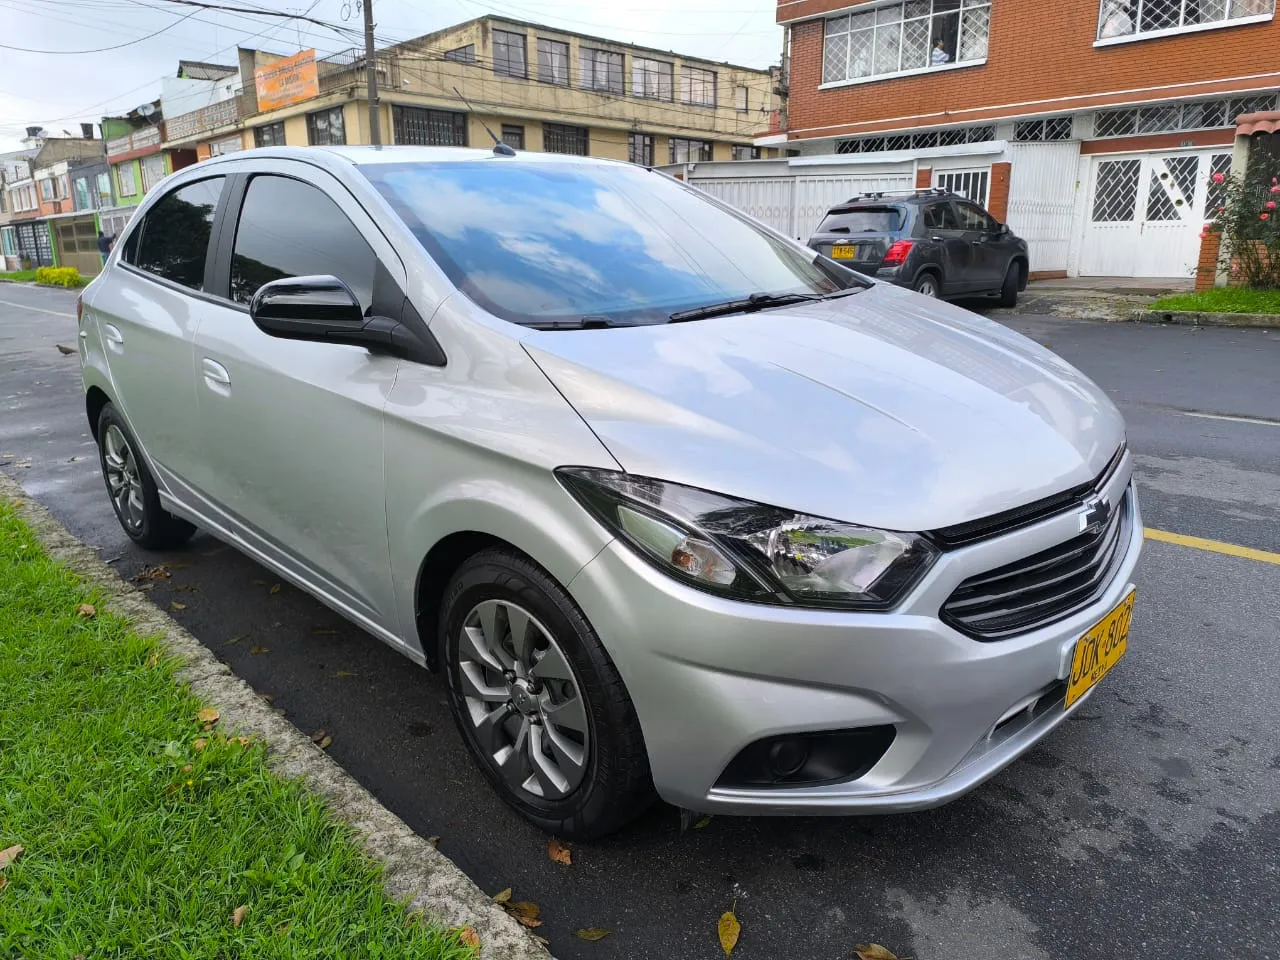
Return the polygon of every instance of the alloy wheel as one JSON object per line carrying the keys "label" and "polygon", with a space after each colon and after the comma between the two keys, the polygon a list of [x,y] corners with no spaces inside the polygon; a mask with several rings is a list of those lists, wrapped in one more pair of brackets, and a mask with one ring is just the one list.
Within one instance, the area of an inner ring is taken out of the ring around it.
{"label": "alloy wheel", "polygon": [[145,512],[143,488],[137,459],[120,427],[113,423],[107,427],[103,442],[103,457],[105,477],[112,502],[122,523],[131,531],[141,531],[144,522]]}
{"label": "alloy wheel", "polygon": [[917,282],[916,292],[931,298],[935,298],[939,295],[936,283],[931,276],[926,276]]}
{"label": "alloy wheel", "polygon": [[573,670],[565,654],[548,630],[523,608],[503,600],[486,600],[476,605],[463,621],[458,644],[458,674],[460,690],[481,751],[510,788],[548,801],[568,796],[584,779],[589,759],[590,739],[586,705]]}

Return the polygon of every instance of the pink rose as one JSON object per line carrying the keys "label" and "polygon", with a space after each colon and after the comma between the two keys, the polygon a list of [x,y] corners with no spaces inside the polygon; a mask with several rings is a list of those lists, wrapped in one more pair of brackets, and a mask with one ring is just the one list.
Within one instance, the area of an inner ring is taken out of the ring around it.
{"label": "pink rose", "polygon": [[1269,220],[1270,215],[1271,214],[1267,213],[1260,214],[1260,218],[1263,222]]}
{"label": "pink rose", "polygon": [[1266,207],[1269,210],[1275,210],[1277,207],[1277,203],[1274,201],[1267,202]]}
{"label": "pink rose", "polygon": [[1219,172],[1212,175],[1212,179],[1215,184],[1220,184],[1224,182],[1225,178],[1224,174]]}
{"label": "pink rose", "polygon": [[1216,209],[1218,213],[1222,213],[1226,210],[1225,206],[1220,206]]}
{"label": "pink rose", "polygon": [[1270,192],[1274,194],[1280,194],[1280,184],[1272,187]]}

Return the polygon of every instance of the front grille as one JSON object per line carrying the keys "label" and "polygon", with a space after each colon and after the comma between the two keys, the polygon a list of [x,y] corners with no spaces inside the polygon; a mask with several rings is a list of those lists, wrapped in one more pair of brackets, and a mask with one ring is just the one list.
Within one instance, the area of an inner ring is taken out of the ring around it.
{"label": "front grille", "polygon": [[1098,532],[1087,532],[1032,556],[962,581],[942,607],[942,620],[969,636],[982,641],[1000,640],[1062,620],[1096,600],[1106,590],[1124,556],[1132,529],[1132,495],[1128,490],[1106,525]]}

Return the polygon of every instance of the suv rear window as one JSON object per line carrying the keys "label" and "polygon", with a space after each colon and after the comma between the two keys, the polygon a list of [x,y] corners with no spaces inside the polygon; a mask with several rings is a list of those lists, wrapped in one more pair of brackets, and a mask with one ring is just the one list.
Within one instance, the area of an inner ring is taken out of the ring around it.
{"label": "suv rear window", "polygon": [[882,206],[880,207],[861,207],[852,210],[834,211],[828,214],[817,229],[819,233],[892,233],[900,229],[904,216],[902,208],[894,206]]}

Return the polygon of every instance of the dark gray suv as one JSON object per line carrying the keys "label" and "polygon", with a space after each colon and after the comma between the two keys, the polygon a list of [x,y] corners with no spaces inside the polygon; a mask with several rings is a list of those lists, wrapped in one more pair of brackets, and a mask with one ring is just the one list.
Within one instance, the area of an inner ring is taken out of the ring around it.
{"label": "dark gray suv", "polygon": [[1012,307],[1028,282],[1028,245],[978,205],[958,195],[938,190],[920,190],[903,194],[879,193],[860,196],[830,209],[809,242],[809,246],[838,263],[865,274],[904,286],[931,297],[998,296],[1001,306]]}

